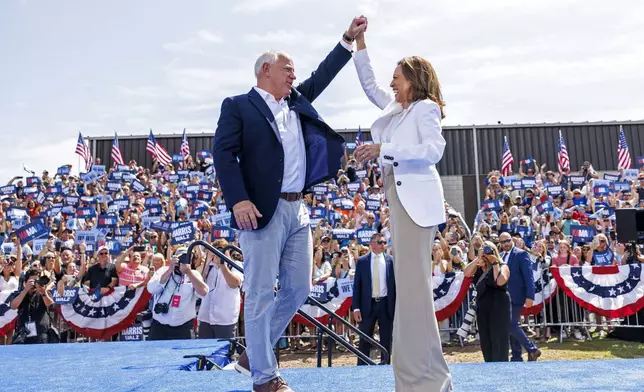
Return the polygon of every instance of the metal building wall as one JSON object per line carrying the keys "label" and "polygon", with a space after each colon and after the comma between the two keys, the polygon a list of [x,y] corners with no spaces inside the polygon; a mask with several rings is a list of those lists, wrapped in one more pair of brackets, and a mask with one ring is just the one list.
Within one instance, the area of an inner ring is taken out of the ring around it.
{"label": "metal building wall", "polygon": [[[479,175],[500,168],[504,135],[508,137],[510,147],[515,160],[514,170],[518,172],[518,161],[531,156],[540,164],[547,163],[548,167],[556,171],[558,132],[561,128],[570,157],[572,170],[577,170],[585,160],[589,160],[597,170],[615,170],[617,162],[617,149],[620,123],[622,123],[633,162],[637,156],[644,156],[644,121],[620,122],[500,125],[475,126],[477,138],[479,166]],[[438,165],[439,172],[443,175],[476,175],[473,145],[473,127],[444,127],[443,133],[447,143],[443,158]],[[119,141],[125,160],[133,159],[149,168],[152,164],[151,157],[146,151],[147,135],[119,137]],[[100,157],[104,163],[111,162],[110,156],[113,137],[90,138],[90,143],[96,143],[95,157]],[[191,151],[210,150],[214,134],[188,134]],[[179,152],[182,135],[155,135],[158,141],[167,149],[170,154]],[[358,129],[336,130],[344,136],[347,142],[354,142]],[[370,140],[370,133],[368,129],[362,129],[363,140]]]}

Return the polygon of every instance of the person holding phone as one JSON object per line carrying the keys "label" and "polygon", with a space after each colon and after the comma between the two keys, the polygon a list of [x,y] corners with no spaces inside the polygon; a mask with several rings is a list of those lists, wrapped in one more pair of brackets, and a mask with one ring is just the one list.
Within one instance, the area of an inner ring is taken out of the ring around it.
{"label": "person holding phone", "polygon": [[496,247],[492,242],[487,241],[483,243],[482,254],[466,267],[464,272],[467,277],[472,277],[475,284],[477,296],[477,319],[481,348],[485,362],[508,362],[509,356],[509,346],[511,313],[510,298],[507,288],[510,272],[509,267],[502,260]]}
{"label": "person holding phone", "polygon": [[[148,265],[152,258],[153,253],[149,250],[146,251],[146,246],[133,246],[121,254],[115,264],[116,270],[118,277],[118,282],[120,286],[127,286],[129,290],[135,290],[139,287],[147,285],[152,275],[149,273],[150,269],[145,265]],[[144,256],[142,257],[141,251],[144,251]]]}

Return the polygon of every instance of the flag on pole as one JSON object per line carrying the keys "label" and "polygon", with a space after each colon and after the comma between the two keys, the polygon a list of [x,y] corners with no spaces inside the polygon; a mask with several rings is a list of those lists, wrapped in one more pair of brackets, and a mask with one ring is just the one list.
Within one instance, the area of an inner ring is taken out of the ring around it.
{"label": "flag on pole", "polygon": [[509,145],[507,138],[505,135],[504,140],[503,151],[502,162],[501,173],[503,176],[507,176],[511,174],[512,169],[512,165],[514,161]]}
{"label": "flag on pole", "polygon": [[561,174],[566,170],[570,169],[570,163],[568,154],[564,139],[561,130],[559,130],[558,153],[558,170]]}
{"label": "flag on pole", "polygon": [[180,153],[184,156],[189,156],[190,154],[190,149],[188,139],[186,134],[185,127],[183,131],[182,141],[180,149]]}
{"label": "flag on pole", "polygon": [[361,127],[359,126],[355,141],[357,147],[363,144],[362,136]]}
{"label": "flag on pole", "polygon": [[90,170],[93,164],[93,160],[92,155],[89,148],[85,143],[84,139],[81,133],[79,131],[79,136],[76,147],[75,153],[79,155],[84,160],[85,164],[85,170],[88,171]]}
{"label": "flag on pole", "polygon": [[618,154],[618,170],[623,169],[631,169],[632,163],[625,136],[622,125],[620,125],[619,141]]}
{"label": "flag on pole", "polygon": [[150,131],[149,137],[147,142],[146,151],[150,152],[154,160],[156,160],[162,165],[167,165],[172,162],[172,158],[168,153],[156,140],[151,129]]}
{"label": "flag on pole", "polygon": [[119,165],[123,165],[124,163],[123,157],[120,148],[117,134],[115,133],[111,154],[112,161],[114,166]]}

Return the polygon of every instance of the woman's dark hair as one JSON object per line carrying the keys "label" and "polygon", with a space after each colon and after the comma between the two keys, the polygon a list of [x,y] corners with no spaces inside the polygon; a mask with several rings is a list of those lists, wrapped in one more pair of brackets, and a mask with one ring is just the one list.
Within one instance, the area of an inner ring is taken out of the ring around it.
{"label": "woman's dark hair", "polygon": [[412,56],[401,59],[398,63],[404,76],[409,81],[411,88],[409,101],[413,102],[421,100],[429,99],[439,106],[441,114],[441,118],[445,118],[444,109],[445,103],[442,96],[440,84],[438,80],[437,75],[433,67],[429,61],[419,56]]}

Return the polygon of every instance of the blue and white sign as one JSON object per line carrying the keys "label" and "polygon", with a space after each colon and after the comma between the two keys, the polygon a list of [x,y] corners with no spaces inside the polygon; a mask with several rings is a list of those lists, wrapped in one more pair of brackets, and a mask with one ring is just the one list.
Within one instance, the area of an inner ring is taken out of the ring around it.
{"label": "blue and white sign", "polygon": [[69,165],[65,165],[60,167],[57,169],[57,174],[61,176],[69,174],[71,169]]}
{"label": "blue and white sign", "polygon": [[369,211],[376,211],[380,209],[381,203],[380,199],[368,198],[367,197],[365,205],[365,209]]}
{"label": "blue and white sign", "polygon": [[161,200],[158,198],[148,198],[146,199],[145,200],[145,207],[157,207],[161,205]]}
{"label": "blue and white sign", "polygon": [[349,191],[354,193],[359,191],[361,184],[361,182],[352,182],[347,184],[347,187]]}
{"label": "blue and white sign", "polygon": [[119,210],[126,210],[128,209],[130,204],[130,200],[126,198],[122,198],[124,199],[117,199],[112,201],[111,205],[117,206]]}
{"label": "blue and white sign", "polygon": [[116,216],[108,215],[102,215],[97,218],[99,219],[98,220],[97,227],[105,228],[106,227],[116,227],[118,224],[118,219]]}
{"label": "blue and white sign", "polygon": [[536,178],[534,177],[525,177],[521,180],[523,188],[524,189],[535,189],[536,187]]}
{"label": "blue and white sign", "polygon": [[328,302],[329,298],[328,297],[328,293],[326,289],[326,283],[322,282],[323,283],[318,283],[314,286],[312,287],[309,295],[313,298],[323,303]]}
{"label": "blue and white sign", "polygon": [[96,217],[96,210],[92,207],[86,207],[82,208],[79,208],[76,213],[77,217],[85,219],[88,218],[92,218]]}
{"label": "blue and white sign", "polygon": [[235,230],[227,226],[213,226],[211,232],[212,230],[212,235],[214,239],[225,239],[229,241],[229,242],[234,240],[235,238]]}
{"label": "blue and white sign", "polygon": [[360,170],[356,170],[355,173],[356,177],[362,179],[367,177],[367,171],[366,169],[362,169]]}
{"label": "blue and white sign", "polygon": [[176,165],[182,163],[184,158],[183,155],[174,153],[176,154],[172,154],[172,163]]}
{"label": "blue and white sign", "polygon": [[87,173],[81,173],[80,176],[81,180],[86,184],[92,184],[102,176],[97,172],[93,171],[91,171]]}
{"label": "blue and white sign", "polygon": [[132,189],[136,192],[143,192],[147,189],[142,183],[137,180],[134,180],[131,185]]}
{"label": "blue and white sign", "polygon": [[35,238],[39,238],[48,234],[49,234],[50,230],[47,226],[45,226],[41,219],[32,223],[31,223],[22,227],[15,231],[16,234],[21,244],[24,245]]}
{"label": "blue and white sign", "polygon": [[222,226],[230,226],[231,220],[231,215],[230,211],[225,213],[221,213],[216,215],[211,215],[210,218],[210,222],[215,225]]}
{"label": "blue and white sign", "polygon": [[355,236],[355,231],[351,229],[334,229],[332,232],[332,238],[338,240],[350,240],[354,238]]}
{"label": "blue and white sign", "polygon": [[623,181],[625,182],[614,182],[613,184],[613,188],[616,193],[619,192],[626,191],[624,192],[629,192],[630,190],[630,184],[631,183]]}
{"label": "blue and white sign", "polygon": [[610,192],[610,186],[604,185],[595,185],[593,188],[594,195],[597,196],[608,196]]}
{"label": "blue and white sign", "polygon": [[569,176],[569,179],[572,184],[577,186],[581,186],[585,181],[585,177],[583,176]]}
{"label": "blue and white sign", "polygon": [[621,176],[618,174],[614,174],[604,173],[603,178],[603,179],[608,181],[613,182],[619,181]]}
{"label": "blue and white sign", "polygon": [[500,200],[496,199],[490,199],[482,202],[482,204],[481,208],[485,211],[490,211],[492,210],[497,211],[501,209],[501,204]]}
{"label": "blue and white sign", "polygon": [[121,332],[119,339],[121,341],[142,341],[144,336],[142,323],[135,323]]}
{"label": "blue and white sign", "polygon": [[14,185],[8,185],[0,187],[0,195],[4,196],[8,196],[16,193],[17,191],[17,187]]}
{"label": "blue and white sign", "polygon": [[191,222],[181,222],[171,229],[171,244],[173,245],[182,244],[194,240],[196,230],[194,224]]}
{"label": "blue and white sign", "polygon": [[51,292],[54,303],[61,305],[71,304],[75,301],[78,296],[79,288],[77,287],[65,287],[62,297],[59,293],[56,287],[54,287]]}
{"label": "blue and white sign", "polygon": [[371,238],[376,232],[376,230],[366,228],[368,229],[361,229],[356,231],[356,234],[358,242],[362,245],[366,245],[370,243]]}
{"label": "blue and white sign", "polygon": [[315,185],[313,188],[313,193],[316,195],[324,195],[327,191],[328,188],[327,185]]}
{"label": "blue and white sign", "polygon": [[563,187],[560,185],[555,185],[553,186],[548,186],[546,189],[549,195],[552,196],[559,196],[563,194]]}
{"label": "blue and white sign", "polygon": [[117,192],[121,191],[122,187],[120,182],[116,181],[109,181],[108,183],[107,181],[106,187],[107,191],[116,193]]}
{"label": "blue and white sign", "polygon": [[571,225],[570,227],[570,231],[573,238],[573,242],[577,244],[580,243],[588,243],[592,242],[594,237],[596,233],[596,228],[591,226]]}
{"label": "blue and white sign", "polygon": [[537,210],[537,211],[540,215],[544,214],[548,212],[552,212],[553,211],[553,207],[552,203],[548,201],[549,202],[544,202],[536,206]]}
{"label": "blue and white sign", "polygon": [[75,244],[80,244],[84,241],[86,245],[91,244],[96,244],[99,234],[100,233],[96,230],[78,230],[80,231],[76,231],[75,240]]}

